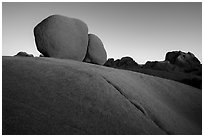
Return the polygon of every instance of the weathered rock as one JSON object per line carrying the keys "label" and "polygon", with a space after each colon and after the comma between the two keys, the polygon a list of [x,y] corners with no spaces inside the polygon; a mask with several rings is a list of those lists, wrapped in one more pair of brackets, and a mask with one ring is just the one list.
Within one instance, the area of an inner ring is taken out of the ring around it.
{"label": "weathered rock", "polygon": [[96,64],[102,65],[106,62],[107,58],[107,55],[102,42],[97,36],[93,34],[90,34],[88,35],[89,39],[87,51],[86,58],[85,56],[84,62],[90,62]]}
{"label": "weathered rock", "polygon": [[14,56],[18,56],[29,57],[35,57],[31,54],[29,54],[25,52],[20,52],[18,53]]}
{"label": "weathered rock", "polygon": [[202,134],[202,91],[198,89],[173,81],[147,75],[135,72],[127,71],[83,63],[71,60],[65,60],[50,58],[28,58],[2,57],[2,134],[9,134],[22,135],[27,134],[31,135],[67,134],[83,134],[88,135],[92,134],[97,135],[106,134],[111,135],[124,134],[128,135],[139,134]]}
{"label": "weathered rock", "polygon": [[165,57],[165,61],[169,61],[170,63],[175,64],[176,58],[180,55],[181,51],[173,51],[171,52],[167,52],[166,56]]}
{"label": "weathered rock", "polygon": [[140,66],[132,59],[132,58],[127,56],[128,57],[123,57],[120,59],[118,59],[114,61],[114,59],[112,58],[108,59],[105,63],[104,66],[112,67],[117,68],[124,69],[129,68],[133,68],[137,67],[136,68]]}
{"label": "weathered rock", "polygon": [[165,61],[169,61],[171,63],[176,65],[180,67],[186,67],[186,68],[190,67],[194,67],[196,65],[200,65],[200,61],[190,52],[187,53],[179,51],[171,51],[173,52],[169,52],[166,54]]}
{"label": "weathered rock", "polygon": [[138,64],[130,57],[122,57],[118,65],[121,66],[138,66]]}
{"label": "weathered rock", "polygon": [[[108,59],[104,65],[104,66],[133,71],[151,75],[156,76],[163,78],[164,78],[177,81],[200,89],[202,88],[202,65],[198,59],[191,53],[190,52],[186,53],[180,51],[176,51],[174,52],[168,52],[166,55],[165,61],[148,61],[143,65],[139,65],[133,60],[129,57],[124,57],[121,59],[116,59],[114,62],[114,59]],[[185,58],[181,57],[185,54]]]}
{"label": "weathered rock", "polygon": [[148,61],[144,64],[146,65],[143,65],[143,68],[148,69],[161,70],[171,72],[175,71],[173,72],[177,71],[175,72],[181,71],[181,69],[175,65],[170,63],[169,61]]}
{"label": "weathered rock", "polygon": [[80,20],[63,16],[59,15],[52,15],[45,19],[37,25],[34,29],[34,33],[36,45],[39,52],[41,52],[44,56],[57,58],[70,59],[81,61],[83,60],[86,54],[87,47],[88,43],[88,28],[86,24]]}
{"label": "weathered rock", "polygon": [[105,63],[104,66],[111,67],[115,66],[114,65],[114,59],[113,58],[109,58]]}

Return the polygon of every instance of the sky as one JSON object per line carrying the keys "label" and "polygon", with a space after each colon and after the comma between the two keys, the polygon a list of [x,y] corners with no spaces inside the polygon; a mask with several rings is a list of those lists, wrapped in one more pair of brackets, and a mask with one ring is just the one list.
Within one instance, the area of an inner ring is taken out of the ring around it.
{"label": "sky", "polygon": [[165,54],[170,51],[180,50],[186,52],[192,52],[202,63],[202,3],[200,2],[193,3],[181,2],[182,3],[174,2],[175,3],[167,2],[160,3],[156,2],[151,3],[149,2],[144,3],[138,2],[121,3],[123,2],[111,3],[100,2],[94,3],[81,3],[83,2],[74,3],[68,2],[64,3],[60,2],[50,3],[46,2],[44,3],[40,2],[36,3],[22,3],[24,2],[14,3],[10,2],[8,3],[2,2],[2,56],[12,56],[17,54],[18,52],[23,51],[38,57],[40,54],[37,49],[34,40],[33,29],[37,24],[50,15],[57,14],[80,19],[88,25],[89,33],[96,34],[102,41],[106,50],[108,58],[119,59],[126,56],[131,56],[138,64],[143,64],[147,61],[161,61],[165,59]]}

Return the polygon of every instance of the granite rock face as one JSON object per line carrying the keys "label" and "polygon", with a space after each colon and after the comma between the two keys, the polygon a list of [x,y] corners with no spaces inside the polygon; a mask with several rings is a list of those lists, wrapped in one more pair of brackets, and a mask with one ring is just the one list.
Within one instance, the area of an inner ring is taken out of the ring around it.
{"label": "granite rock face", "polygon": [[102,65],[106,62],[107,58],[107,54],[104,47],[102,42],[99,37],[94,34],[90,34],[88,35],[89,39],[87,51],[86,58],[85,56],[84,62],[90,62],[96,64]]}
{"label": "granite rock face", "polygon": [[59,15],[53,15],[48,17],[42,21],[34,28],[34,32],[35,40],[37,47],[38,51],[42,53],[44,56],[49,57],[59,58],[66,59],[71,59],[79,61],[81,61],[85,58],[88,42],[88,28],[86,24],[80,20],[79,19],[71,18]]}
{"label": "granite rock face", "polygon": [[16,56],[29,57],[35,57],[31,54],[29,54],[25,52],[20,52],[15,55]]}
{"label": "granite rock face", "polygon": [[67,60],[43,57],[42,58],[2,57],[2,134],[7,135],[15,134],[16,135],[62,135],[78,134],[89,135],[118,135],[129,135],[140,134],[147,135],[152,134],[156,135],[161,134],[202,134],[202,90],[197,89],[177,82],[134,72],[115,69],[67,59]]}

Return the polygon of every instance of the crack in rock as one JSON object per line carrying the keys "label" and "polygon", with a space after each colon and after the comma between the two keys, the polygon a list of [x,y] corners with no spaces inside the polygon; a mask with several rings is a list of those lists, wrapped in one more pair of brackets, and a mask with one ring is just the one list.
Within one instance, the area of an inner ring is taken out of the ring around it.
{"label": "crack in rock", "polygon": [[156,118],[153,119],[149,116],[143,107],[134,101],[133,101],[129,99],[128,98],[122,91],[121,88],[120,88],[116,85],[114,84],[109,80],[104,77],[102,78],[110,85],[114,88],[126,99],[138,110],[143,114],[146,116],[144,117],[146,117],[152,121],[156,126],[167,134],[172,134],[169,132],[160,125],[162,124],[159,124],[158,120],[154,119]]}
{"label": "crack in rock", "polygon": [[117,90],[124,98],[128,101],[136,108],[138,109],[136,110],[138,110],[143,114],[146,116],[147,116],[147,114],[143,107],[138,104],[139,103],[133,102],[133,101],[128,99],[128,98],[122,91],[119,87],[115,85],[110,81],[104,77],[103,77],[107,83]]}

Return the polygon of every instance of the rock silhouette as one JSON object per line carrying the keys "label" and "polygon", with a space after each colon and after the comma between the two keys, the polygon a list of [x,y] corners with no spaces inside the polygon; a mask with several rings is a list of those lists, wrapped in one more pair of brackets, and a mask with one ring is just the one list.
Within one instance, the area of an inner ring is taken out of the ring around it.
{"label": "rock silhouette", "polygon": [[196,65],[200,65],[200,61],[195,57],[193,53],[189,52],[187,53],[180,51],[171,51],[173,52],[168,52],[166,55],[165,60],[168,61],[173,64],[183,67],[187,67]]}
{"label": "rock silhouette", "polygon": [[26,135],[24,134],[43,135],[71,134],[98,135],[104,134],[113,135],[125,135],[143,134],[147,135],[152,134],[202,134],[202,91],[198,89],[177,82],[130,71],[115,69],[67,59],[65,60],[45,57],[41,58],[2,57],[2,133],[5,135],[11,134]]}
{"label": "rock silhouette", "polygon": [[167,53],[164,61],[148,61],[143,65],[138,65],[132,58],[128,57],[129,63],[124,63],[124,61],[122,61],[123,58],[115,60],[115,62],[113,58],[108,59],[104,65],[104,66],[116,68],[121,69],[129,70],[142,73],[160,77],[177,81],[182,83],[187,84],[200,89],[202,88],[202,65],[201,65],[199,60],[191,53],[190,52],[186,53],[179,51],[172,51],[174,52],[169,52]]}
{"label": "rock silhouette", "polygon": [[76,60],[81,61],[85,58],[88,42],[88,28],[86,24],[80,20],[79,19],[71,18],[59,15],[53,15],[48,17],[42,21],[34,28],[34,32],[35,40],[38,51],[42,53],[44,56],[49,57],[59,58],[66,59],[72,59]]}
{"label": "rock silhouette", "polygon": [[84,62],[90,62],[96,64],[103,65],[107,60],[107,55],[102,42],[99,37],[98,37],[94,34],[89,34],[88,37],[89,37],[89,41],[88,44],[86,58],[85,56]]}
{"label": "rock silhouette", "polygon": [[114,61],[114,59],[112,58],[108,59],[104,65],[105,66],[117,68],[125,69],[139,67],[139,65],[130,57],[123,57],[120,59],[118,59]]}
{"label": "rock silhouette", "polygon": [[202,69],[201,71],[202,65],[201,66],[200,61],[195,57],[193,53],[189,52],[187,53],[180,51],[171,51],[173,52],[168,52],[166,55],[165,60],[166,60],[177,66],[181,68],[181,71],[188,72],[196,74],[198,74],[198,75],[202,73]]}
{"label": "rock silhouette", "polygon": [[173,52],[168,52],[165,57],[165,59],[164,61],[160,61],[150,62],[149,61],[142,67],[147,68],[149,68],[157,70],[162,70],[166,71],[179,72],[190,73],[195,74],[201,76],[202,72],[202,65],[201,65],[199,60],[194,56],[195,55],[189,52],[187,53],[180,51],[171,51]]}
{"label": "rock silhouette", "polygon": [[31,54],[29,54],[25,52],[20,52],[15,55],[16,56],[29,57],[35,57]]}

